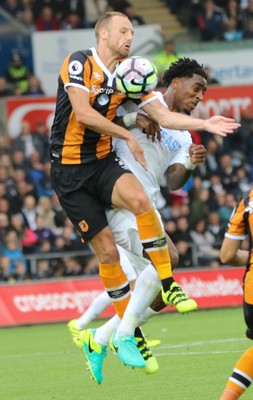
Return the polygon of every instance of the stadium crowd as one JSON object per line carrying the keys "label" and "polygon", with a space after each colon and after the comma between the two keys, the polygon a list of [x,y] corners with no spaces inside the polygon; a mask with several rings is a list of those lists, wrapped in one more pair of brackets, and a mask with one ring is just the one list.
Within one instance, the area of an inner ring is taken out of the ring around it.
{"label": "stadium crowd", "polygon": [[[68,30],[84,28],[93,28],[97,20],[104,12],[113,10],[122,12],[128,15],[134,25],[141,25],[145,24],[145,19],[137,13],[132,2],[125,0],[75,0],[71,1],[65,0],[0,0],[0,6],[31,32],[36,30],[40,31],[61,30]],[[161,0],[180,21],[191,29],[198,31],[200,40],[205,41],[223,40],[230,41],[253,38],[253,0]]]}
{"label": "stadium crowd", "polygon": [[[50,177],[49,142],[49,131],[44,121],[37,120],[36,130],[32,132],[28,121],[24,121],[19,128],[20,134],[13,140],[4,131],[0,138],[0,281],[9,282],[57,277],[98,274],[98,263],[89,246],[82,243],[62,209],[52,188]],[[165,228],[178,249],[180,258],[179,267],[189,268],[197,266],[220,267],[219,250],[229,218],[239,196],[251,187],[253,180],[253,117],[247,109],[242,115],[240,131],[224,139],[215,137],[207,133],[192,132],[193,142],[205,144],[208,153],[205,164],[195,170],[192,177],[181,190],[169,193],[165,182],[161,189],[161,196],[158,202],[158,207],[163,217]],[[82,1],[48,0],[40,1],[22,0],[0,0],[0,5],[22,22],[26,14],[30,13],[30,23],[33,29],[45,30],[60,29],[73,29],[79,27],[93,27],[100,14],[109,7],[115,10],[130,13],[138,24],[145,24],[143,18],[137,15],[130,2],[113,0],[104,1]],[[45,95],[40,80],[28,71],[19,54],[13,52],[11,62],[6,71],[6,76],[0,77],[0,99],[11,95],[22,96],[41,96]],[[198,17],[212,0],[201,2],[190,2],[190,21],[199,21]],[[236,2],[237,9],[241,9],[239,16],[253,5],[253,0]],[[166,1],[172,12],[179,14],[183,2]],[[217,1],[215,7],[227,9],[235,0]],[[38,254],[37,270],[32,269],[29,256]],[[90,2],[95,8],[97,13],[93,20],[90,16]],[[88,255],[72,256],[72,252],[79,252],[85,250]],[[69,21],[69,16],[78,16],[73,26]],[[46,8],[48,14],[46,23],[42,21]],[[44,257],[49,254],[53,254],[51,258]],[[60,258],[63,251],[66,256]]]}

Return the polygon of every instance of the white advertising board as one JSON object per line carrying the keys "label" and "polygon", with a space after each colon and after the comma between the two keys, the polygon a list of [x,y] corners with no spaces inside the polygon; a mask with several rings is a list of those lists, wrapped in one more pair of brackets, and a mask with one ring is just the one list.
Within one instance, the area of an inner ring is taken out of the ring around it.
{"label": "white advertising board", "polygon": [[253,48],[251,49],[227,50],[207,51],[202,51],[188,53],[184,52],[183,56],[193,58],[202,64],[211,68],[213,77],[219,80],[220,84],[228,86],[247,84],[253,84]]}
{"label": "white advertising board", "polygon": [[[87,49],[96,45],[95,37],[93,29],[87,29],[83,30],[64,31],[50,32],[34,32],[32,35],[32,45],[34,70],[35,74],[39,77],[42,82],[44,90],[47,95],[55,95],[57,88],[57,79],[61,65],[66,56],[74,51]],[[155,51],[156,48],[160,48],[162,43],[162,38],[160,32],[160,25],[143,25],[145,26],[135,27],[135,34],[131,50],[131,54],[140,55],[144,56],[150,52]]]}

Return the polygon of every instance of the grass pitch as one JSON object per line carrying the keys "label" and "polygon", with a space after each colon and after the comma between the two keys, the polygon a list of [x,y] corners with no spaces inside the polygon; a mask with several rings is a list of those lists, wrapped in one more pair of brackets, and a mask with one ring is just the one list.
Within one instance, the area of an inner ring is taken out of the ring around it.
{"label": "grass pitch", "polygon": [[[160,368],[155,375],[146,375],[138,370],[123,366],[118,358],[109,351],[104,363],[104,383],[99,386],[90,379],[89,373],[86,369],[85,358],[81,350],[75,347],[65,324],[58,324],[0,329],[0,399],[13,400],[149,400],[218,400],[235,362],[241,353],[253,343],[244,337],[245,327],[242,308],[232,308],[230,309],[199,311],[188,315],[170,314],[165,314],[153,318],[144,328],[146,336],[163,341],[160,346],[153,348],[153,352],[157,357]],[[253,400],[253,386],[243,396],[244,400]],[[91,326],[96,327],[104,321],[97,321]]]}

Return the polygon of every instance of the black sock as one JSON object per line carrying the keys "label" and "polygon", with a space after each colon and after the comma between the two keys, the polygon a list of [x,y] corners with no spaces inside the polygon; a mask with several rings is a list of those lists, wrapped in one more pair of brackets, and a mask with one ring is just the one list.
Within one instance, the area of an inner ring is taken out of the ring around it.
{"label": "black sock", "polygon": [[170,288],[171,285],[174,281],[173,277],[171,277],[169,278],[164,279],[160,282],[162,282],[162,286],[165,293],[166,292],[171,289]]}

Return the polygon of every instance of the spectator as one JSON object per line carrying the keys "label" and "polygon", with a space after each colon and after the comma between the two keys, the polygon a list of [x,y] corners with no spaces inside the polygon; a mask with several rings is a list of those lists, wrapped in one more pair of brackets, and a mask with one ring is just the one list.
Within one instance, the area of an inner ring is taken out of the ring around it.
{"label": "spectator", "polygon": [[41,159],[43,163],[47,161],[49,161],[49,130],[45,121],[39,120],[36,125],[35,131],[33,133],[38,141],[39,145],[38,148],[40,149],[40,153]]}
{"label": "spectator", "polygon": [[43,177],[43,173],[44,167],[41,161],[40,153],[38,151],[34,151],[31,155],[30,157],[29,164],[29,176],[31,179],[32,183],[36,186],[37,183],[41,181]]}
{"label": "spectator", "polygon": [[20,6],[18,1],[16,0],[3,0],[1,3],[1,5],[4,9],[6,11],[14,18],[19,18],[23,11],[23,8]]}
{"label": "spectator", "polygon": [[45,93],[41,86],[41,82],[37,76],[33,75],[31,75],[28,80],[28,84],[27,91],[23,93],[24,95],[35,96],[40,96],[45,94]]}
{"label": "spectator", "polygon": [[173,240],[176,244],[181,240],[185,242],[191,242],[190,229],[188,218],[184,216],[180,216],[177,220],[177,226],[176,230],[174,234],[174,240]]}
{"label": "spectator", "polygon": [[33,279],[47,279],[52,277],[53,276],[53,272],[51,267],[50,265],[50,261],[46,259],[42,259],[37,261],[37,269],[35,273],[34,275],[33,273]]}
{"label": "spectator", "polygon": [[33,152],[36,150],[43,156],[44,154],[44,149],[43,144],[42,144],[40,139],[36,134],[32,134],[30,124],[29,122],[24,120],[21,124],[21,131],[19,135],[15,138],[13,142],[12,148],[13,152],[18,150],[23,152],[26,160],[29,160]]}
{"label": "spectator", "polygon": [[60,25],[60,29],[65,30],[69,30],[80,29],[84,27],[83,22],[80,17],[76,12],[71,12],[61,21]]}
{"label": "spectator", "polygon": [[164,71],[169,68],[169,66],[180,58],[176,51],[175,46],[175,44],[173,40],[165,40],[163,44],[163,48],[162,51],[155,55],[153,62],[155,65],[157,69],[159,77],[159,81],[161,85],[162,83],[162,79]]}
{"label": "spectator", "polygon": [[11,265],[11,261],[9,257],[5,256],[0,256],[0,281],[12,283]]}
{"label": "spectator", "polygon": [[55,217],[55,213],[52,207],[51,198],[46,196],[39,197],[37,211],[38,215],[42,217],[45,223],[45,226],[50,229],[53,233],[56,231]]}
{"label": "spectator", "polygon": [[252,39],[253,37],[253,0],[248,0],[248,7],[243,10],[243,26],[244,38],[247,39]]}
{"label": "spectator", "polygon": [[27,264],[25,260],[25,259],[21,260],[17,260],[15,263],[15,270],[12,276],[15,281],[26,281],[31,279],[27,272]]}
{"label": "spectator", "polygon": [[35,19],[35,25],[37,30],[40,31],[52,31],[59,30],[59,26],[58,21],[54,17],[52,8],[49,6],[44,6],[41,11],[38,17],[38,18]]}
{"label": "spectator", "polygon": [[8,217],[9,219],[11,215],[11,213],[10,204],[7,198],[8,197],[1,197],[0,200],[0,213],[6,214]]}
{"label": "spectator", "polygon": [[188,268],[193,266],[192,257],[191,247],[189,246],[189,242],[188,242],[184,240],[179,240],[176,245],[178,251],[179,257],[179,262],[178,264],[179,268]]}
{"label": "spectator", "polygon": [[62,235],[64,239],[65,243],[64,244],[64,250],[67,251],[84,250],[84,245],[81,241],[79,237],[77,237],[77,236],[72,225],[68,225],[70,226],[65,226],[63,229]]}
{"label": "spectator", "polygon": [[35,246],[37,245],[38,239],[38,235],[27,226],[26,227],[25,222],[22,214],[20,213],[16,213],[11,216],[10,221],[11,229],[15,230],[21,243],[24,255],[25,254],[30,254],[35,252]]}
{"label": "spectator", "polygon": [[194,226],[190,233],[192,238],[193,243],[197,248],[198,264],[204,266],[210,266],[211,261],[215,259],[219,259],[219,249],[215,249],[213,246],[215,242],[215,237],[207,230],[206,226],[206,222],[204,219],[200,219],[195,222]]}
{"label": "spectator", "polygon": [[191,224],[195,224],[199,219],[202,219],[207,220],[210,210],[209,204],[210,202],[210,194],[208,189],[203,187],[201,187],[199,191],[198,197],[192,200],[190,204],[190,214],[189,218]]}
{"label": "spectator", "polygon": [[85,275],[93,275],[98,274],[99,270],[98,261],[97,257],[93,254],[85,257],[84,268],[83,266]]}
{"label": "spectator", "polygon": [[5,238],[9,230],[9,219],[7,215],[3,213],[0,213],[0,249],[2,248],[5,242]]}
{"label": "spectator", "polygon": [[25,173],[24,176],[28,176],[29,170],[28,164],[28,160],[26,160],[24,152],[21,150],[14,150],[12,154],[12,162],[14,170],[18,169],[22,169],[24,172]]}
{"label": "spectator", "polygon": [[225,40],[230,41],[237,40],[241,40],[243,36],[243,16],[242,12],[240,8],[240,5],[237,0],[228,0],[228,2],[226,6],[227,17],[228,19],[227,24],[227,28],[224,33],[224,36]]}
{"label": "spectator", "polygon": [[225,193],[224,203],[220,206],[218,211],[219,213],[221,224],[226,225],[228,224],[230,217],[234,208],[236,204],[236,197],[231,193]]}
{"label": "spectator", "polygon": [[11,89],[8,85],[6,78],[4,76],[0,76],[0,98],[1,98],[13,95],[13,90],[11,90]]}
{"label": "spectator", "polygon": [[37,227],[34,232],[37,236],[39,241],[46,240],[48,240],[50,243],[50,247],[54,246],[55,236],[53,233],[53,232],[48,226],[46,223],[46,222],[42,216],[38,215],[36,219],[36,223]]}
{"label": "spectator", "polygon": [[70,257],[64,259],[65,267],[64,272],[64,276],[80,276],[84,274],[84,272],[81,264],[77,257]]}
{"label": "spectator", "polygon": [[221,222],[219,213],[216,211],[211,211],[208,217],[207,226],[208,231],[212,233],[212,234],[215,238],[215,243],[214,241],[213,247],[219,249],[223,239],[226,228],[227,225]]}
{"label": "spectator", "polygon": [[224,32],[226,28],[227,24],[227,19],[225,11],[223,8],[217,6],[213,0],[205,0],[204,3],[203,10],[199,14],[197,19],[202,41],[207,41],[222,40],[224,36]]}
{"label": "spectator", "polygon": [[216,140],[212,139],[207,142],[206,146],[205,146],[207,151],[205,165],[204,164],[205,170],[205,175],[209,176],[213,173],[217,171],[218,167],[218,144]]}
{"label": "spectator", "polygon": [[50,161],[49,161],[45,163],[43,167],[43,175],[41,179],[35,185],[37,197],[43,197],[41,196],[51,197],[54,193],[52,186],[51,178],[50,174],[51,170],[51,166]]}
{"label": "spectator", "polygon": [[19,20],[21,23],[29,33],[36,31],[36,28],[34,20],[34,16],[32,10],[33,9],[27,8],[26,7],[19,17]]}
{"label": "spectator", "polygon": [[24,64],[22,59],[19,53],[15,52],[12,55],[10,64],[7,66],[6,75],[6,80],[14,91],[17,87],[21,95],[22,94],[26,92],[28,88],[28,81],[30,74],[29,70],[25,64]]}
{"label": "spectator", "polygon": [[11,230],[6,234],[5,239],[5,244],[3,249],[2,254],[7,257],[11,260],[10,269],[10,271],[13,275],[15,272],[17,263],[21,262],[22,263],[26,264],[23,253],[20,241],[19,240],[18,236],[15,230]]}
{"label": "spectator", "polygon": [[36,201],[35,197],[29,194],[27,195],[25,195],[23,201],[23,205],[21,211],[24,218],[24,220],[26,224],[31,230],[35,231],[37,228],[36,219],[38,214],[37,209]]}
{"label": "spectator", "polygon": [[6,136],[8,135],[1,135],[0,133],[0,154],[10,154],[10,142],[8,137]]}
{"label": "spectator", "polygon": [[238,178],[236,174],[236,169],[233,165],[233,161],[231,155],[226,153],[222,154],[219,158],[219,164],[218,173],[221,178],[221,182],[225,190],[235,193],[237,192],[238,182]]}
{"label": "spectator", "polygon": [[41,239],[38,243],[38,253],[43,254],[48,254],[52,252],[53,250],[52,245],[51,247],[51,242],[47,239]]}
{"label": "spectator", "polygon": [[176,220],[174,219],[167,219],[169,220],[165,220],[163,224],[164,224],[164,228],[166,232],[172,241],[175,242],[175,236],[177,228]]}

